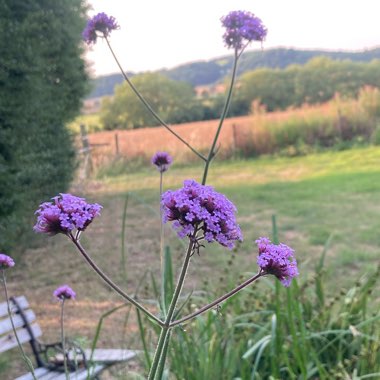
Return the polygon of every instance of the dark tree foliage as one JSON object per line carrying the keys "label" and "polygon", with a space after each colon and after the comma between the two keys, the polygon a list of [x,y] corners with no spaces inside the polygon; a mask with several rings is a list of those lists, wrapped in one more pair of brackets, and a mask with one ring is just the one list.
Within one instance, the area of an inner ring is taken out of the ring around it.
{"label": "dark tree foliage", "polygon": [[[136,87],[153,108],[167,123],[180,123],[202,119],[203,117],[203,110],[197,105],[192,87],[188,83],[171,80],[159,73],[146,73],[135,76],[132,80]],[[106,129],[128,129],[139,128],[149,126],[157,126],[158,122],[146,109],[127,84],[124,83],[115,87],[115,96],[111,99],[107,99],[103,102],[102,107],[101,120]]]}
{"label": "dark tree foliage", "polygon": [[82,58],[81,32],[85,23],[85,8],[82,0],[0,0],[0,192],[0,251],[8,250],[25,235],[25,231],[31,231],[33,212],[40,202],[66,190],[72,178],[75,162],[73,142],[64,124],[78,112],[87,88],[87,76]]}

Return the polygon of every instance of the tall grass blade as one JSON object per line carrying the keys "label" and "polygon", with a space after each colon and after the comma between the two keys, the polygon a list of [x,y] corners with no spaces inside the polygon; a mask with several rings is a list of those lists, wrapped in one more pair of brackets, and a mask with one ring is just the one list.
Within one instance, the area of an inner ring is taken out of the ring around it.
{"label": "tall grass blade", "polygon": [[127,304],[122,304],[111,309],[104,313],[103,313],[98,322],[94,338],[91,345],[91,352],[90,357],[88,360],[90,364],[89,369],[88,367],[87,378],[89,380],[91,377],[91,370],[92,366],[91,365],[93,358],[94,353],[103,325],[104,320],[111,315],[117,311],[125,307],[129,307],[129,313],[131,305],[126,303]]}
{"label": "tall grass blade", "polygon": [[325,303],[324,285],[323,280],[324,282],[324,275],[323,271],[325,260],[326,255],[331,243],[334,234],[330,234],[330,235],[325,243],[321,256],[315,271],[316,279],[315,285],[316,289],[316,294],[318,302],[319,308],[321,308],[322,309]]}
{"label": "tall grass blade", "polygon": [[127,193],[125,199],[124,203],[122,219],[121,238],[121,263],[122,277],[126,284],[127,283],[127,279],[126,260],[126,256],[125,237],[126,221],[128,204],[129,198],[129,193]]}
{"label": "tall grass blade", "polygon": [[243,359],[247,359],[251,356],[255,354],[258,349],[264,344],[268,344],[269,343],[271,339],[271,335],[266,335],[257,342],[244,353],[242,357]]}
{"label": "tall grass blade", "polygon": [[141,312],[137,309],[136,308],[138,326],[142,345],[145,359],[146,367],[148,370],[151,366],[151,363],[150,352],[149,352],[146,340],[146,331],[142,318]]}

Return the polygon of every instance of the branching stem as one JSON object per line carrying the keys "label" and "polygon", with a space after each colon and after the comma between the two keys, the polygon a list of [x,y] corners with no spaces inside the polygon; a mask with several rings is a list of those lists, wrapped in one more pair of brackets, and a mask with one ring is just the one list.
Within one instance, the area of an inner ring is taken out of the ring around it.
{"label": "branching stem", "polygon": [[192,319],[201,314],[207,311],[225,301],[255,281],[260,277],[264,275],[264,271],[260,271],[259,273],[254,276],[250,278],[227,293],[210,303],[204,306],[198,310],[178,320],[171,322],[169,326],[171,328]]}
{"label": "branching stem", "polygon": [[68,236],[70,238],[82,255],[87,262],[100,277],[113,289],[120,295],[125,299],[131,303],[141,311],[149,318],[156,322],[160,326],[164,326],[164,323],[158,318],[143,306],[137,301],[125,292],[110,279],[97,265],[87,253],[78,240],[70,233]]}

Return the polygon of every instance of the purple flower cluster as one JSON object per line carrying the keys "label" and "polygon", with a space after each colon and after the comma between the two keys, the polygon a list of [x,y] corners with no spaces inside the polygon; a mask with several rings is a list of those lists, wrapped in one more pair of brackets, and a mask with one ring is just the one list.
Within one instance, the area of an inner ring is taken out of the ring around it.
{"label": "purple flower cluster", "polygon": [[161,173],[162,173],[168,170],[173,161],[171,156],[166,152],[158,152],[153,155],[153,156],[151,160],[151,163],[156,166],[157,170]]}
{"label": "purple flower cluster", "polygon": [[227,47],[229,48],[233,48],[237,51],[243,48],[245,44],[254,41],[263,41],[268,33],[260,18],[249,12],[245,11],[231,11],[228,15],[221,18],[222,24],[226,29],[223,38]]}
{"label": "purple flower cluster", "polygon": [[255,241],[259,250],[259,255],[256,262],[265,274],[271,274],[276,276],[284,286],[289,286],[293,277],[298,276],[297,262],[294,256],[294,250],[286,245],[282,243],[278,245],[272,244],[268,238],[262,237]]}
{"label": "purple flower cluster", "polygon": [[2,253],[0,253],[0,269],[6,269],[14,266],[15,264],[14,260],[9,256]]}
{"label": "purple flower cluster", "polygon": [[235,215],[236,209],[232,202],[209,186],[202,185],[193,180],[185,180],[183,188],[173,191],[167,191],[162,196],[163,222],[174,221],[173,226],[177,231],[179,237],[191,236],[194,232],[196,227],[203,231],[203,237],[208,242],[216,241],[222,245],[232,249],[236,240],[242,241],[242,234],[239,225],[237,224]]}
{"label": "purple flower cluster", "polygon": [[108,37],[111,31],[118,29],[119,25],[117,24],[116,20],[113,16],[109,16],[103,12],[99,13],[89,20],[82,34],[83,40],[88,44],[96,43],[97,37],[98,37],[98,31],[102,37]]}
{"label": "purple flower cluster", "polygon": [[60,300],[71,299],[75,299],[76,295],[75,291],[70,287],[67,285],[63,285],[59,287],[53,292],[53,294],[54,296]]}
{"label": "purple flower cluster", "polygon": [[41,204],[39,209],[34,213],[38,215],[36,224],[33,229],[37,232],[52,235],[59,233],[67,234],[76,229],[83,232],[96,216],[100,215],[100,211],[102,207],[98,204],[90,204],[85,201],[85,199],[74,196],[70,194],[61,194],[58,196],[54,197],[52,202],[46,202]]}

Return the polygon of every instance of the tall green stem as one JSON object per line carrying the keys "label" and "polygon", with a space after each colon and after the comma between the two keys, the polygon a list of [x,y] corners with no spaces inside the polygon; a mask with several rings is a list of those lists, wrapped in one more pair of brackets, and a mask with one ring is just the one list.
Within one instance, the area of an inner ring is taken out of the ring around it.
{"label": "tall green stem", "polygon": [[107,37],[105,39],[112,55],[116,62],[125,80],[128,84],[132,90],[139,99],[156,120],[172,134],[191,150],[195,154],[204,161],[206,161],[205,157],[195,149],[180,136],[164,121],[161,118],[153,109],[148,102],[140,93],[133,84],[123,69],[116,55],[113,50]]}
{"label": "tall green stem", "polygon": [[31,374],[34,380],[37,380],[35,375],[34,368],[30,359],[27,357],[19,339],[14,323],[10,306],[10,305],[7,286],[6,281],[5,271],[3,268],[2,273],[2,277],[4,288],[5,296],[7,304],[7,308],[8,314],[10,319],[13,332],[15,337],[22,357],[27,366],[27,367]]}
{"label": "tall green stem", "polygon": [[161,359],[158,366],[157,371],[157,378],[161,380],[162,378],[165,366],[166,358],[168,351],[171,335],[171,329],[169,329],[165,340],[164,345],[162,350]]}
{"label": "tall green stem", "polygon": [[187,251],[177,283],[175,291],[171,302],[168,311],[159,339],[153,361],[148,378],[148,380],[154,380],[155,378],[159,363],[167,358],[162,355],[165,346],[165,342],[169,333],[170,327],[170,323],[173,317],[176,306],[183,287],[184,282],[190,261],[194,245],[193,238],[196,236],[197,228],[194,233],[190,239]]}
{"label": "tall green stem", "polygon": [[160,261],[161,295],[161,301],[162,309],[165,316],[166,312],[166,308],[165,283],[165,278],[164,274],[165,268],[164,269],[165,264],[164,257],[164,244],[165,246],[164,237],[164,230],[163,215],[163,211],[161,207],[161,199],[163,191],[163,173],[164,172],[160,171],[160,177],[159,198],[159,202],[160,208],[159,212],[160,218]]}

